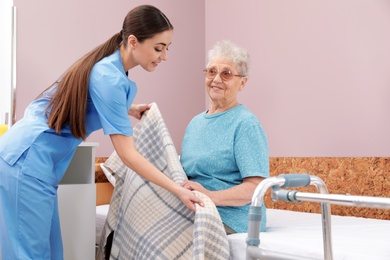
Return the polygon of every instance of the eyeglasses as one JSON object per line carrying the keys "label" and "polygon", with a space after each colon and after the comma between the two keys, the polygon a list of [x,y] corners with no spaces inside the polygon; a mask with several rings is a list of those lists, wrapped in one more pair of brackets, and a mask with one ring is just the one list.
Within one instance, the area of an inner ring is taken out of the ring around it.
{"label": "eyeglasses", "polygon": [[[220,71],[219,75],[223,82],[224,81],[229,81],[234,77],[245,77],[245,75],[234,74],[229,70],[225,70],[221,72]],[[210,79],[214,79],[218,73],[217,69],[213,68],[209,68],[203,70],[205,74],[206,78]]]}

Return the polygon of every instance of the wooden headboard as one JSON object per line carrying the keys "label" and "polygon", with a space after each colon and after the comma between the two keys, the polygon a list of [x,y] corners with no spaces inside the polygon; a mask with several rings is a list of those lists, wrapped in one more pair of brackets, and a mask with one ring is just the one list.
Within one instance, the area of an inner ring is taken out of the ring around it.
{"label": "wooden headboard", "polygon": [[107,182],[103,182],[105,183],[96,183],[96,203],[97,207],[99,205],[110,204],[110,202],[114,188],[111,183]]}
{"label": "wooden headboard", "polygon": [[100,162],[98,161],[95,165],[95,174],[96,194],[96,203],[97,207],[99,205],[110,204],[110,202],[114,189],[113,185],[109,182],[108,181],[101,168],[100,167]]}

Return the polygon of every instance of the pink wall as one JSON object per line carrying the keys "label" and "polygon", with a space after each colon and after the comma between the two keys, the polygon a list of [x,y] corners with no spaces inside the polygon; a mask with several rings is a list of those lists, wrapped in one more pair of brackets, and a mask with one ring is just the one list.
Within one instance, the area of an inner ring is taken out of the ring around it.
{"label": "pink wall", "polygon": [[[202,72],[205,62],[205,53],[217,40],[230,39],[247,48],[252,56],[251,77],[246,88],[238,98],[259,117],[268,135],[271,156],[313,157],[318,156],[390,156],[390,105],[387,100],[390,95],[390,2],[386,0],[316,0],[263,0],[259,1],[245,0],[182,1],[174,0],[146,2],[157,6],[168,15],[175,27],[173,43],[169,53],[168,62],[160,65],[156,72],[150,73],[137,69],[130,71],[130,77],[138,83],[139,91],[136,102],[157,102],[169,128],[179,152],[185,128],[190,119],[205,108],[204,80]],[[15,0],[18,15],[17,76],[17,118],[21,117],[27,104],[62,73],[72,62],[119,30],[124,16],[133,7],[146,1],[119,1],[86,0],[82,1],[70,0],[53,1],[47,0]],[[109,156],[113,149],[108,138],[99,131],[87,140],[101,143],[96,156]]]}
{"label": "pink wall", "polygon": [[[200,1],[180,1],[174,0],[156,1],[124,1],[86,0],[82,1],[72,0],[53,1],[49,0],[14,0],[14,4],[17,8],[17,101],[16,114],[18,120],[22,117],[25,107],[44,89],[57,79],[74,61],[93,48],[106,40],[121,29],[123,20],[128,11],[139,4],[152,4],[161,9],[169,18],[175,27],[173,41],[168,54],[168,61],[161,64],[155,72],[149,73],[139,68],[130,71],[130,76],[138,85],[138,94],[135,102],[142,103],[157,102],[173,137],[175,143],[180,147],[185,128],[192,116],[204,109],[204,93],[201,88],[203,81],[202,70],[204,66],[204,44],[205,40],[204,27],[204,3]],[[90,136],[87,141],[99,142],[100,146],[97,149],[97,156],[109,156],[113,150],[109,137],[103,135],[103,131],[98,131]]]}
{"label": "pink wall", "polygon": [[390,0],[349,0],[337,1],[289,0],[233,1],[215,0],[206,2],[206,51],[219,39],[230,39],[249,50],[252,56],[251,75],[246,88],[240,95],[240,101],[257,114],[267,133],[271,156],[297,157],[336,156],[341,157],[358,156],[390,156]]}

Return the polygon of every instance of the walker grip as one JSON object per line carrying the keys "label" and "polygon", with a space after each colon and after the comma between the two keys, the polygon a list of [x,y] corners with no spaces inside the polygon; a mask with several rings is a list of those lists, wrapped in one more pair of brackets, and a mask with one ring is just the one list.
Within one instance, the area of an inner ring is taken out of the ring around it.
{"label": "walker grip", "polygon": [[285,180],[285,182],[283,186],[281,186],[282,188],[293,187],[304,187],[310,185],[311,180],[310,179],[310,175],[306,174],[280,174],[279,176],[284,178]]}

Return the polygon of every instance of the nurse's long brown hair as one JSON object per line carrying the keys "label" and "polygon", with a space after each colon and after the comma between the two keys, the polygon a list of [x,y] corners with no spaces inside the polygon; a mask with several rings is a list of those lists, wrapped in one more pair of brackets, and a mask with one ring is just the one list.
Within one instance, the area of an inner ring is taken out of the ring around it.
{"label": "nurse's long brown hair", "polygon": [[63,74],[56,90],[48,106],[50,113],[48,117],[48,126],[61,134],[61,130],[65,124],[69,123],[71,132],[74,137],[85,139],[87,135],[85,123],[88,93],[88,88],[90,73],[94,64],[103,58],[112,54],[119,48],[121,44],[127,46],[127,40],[130,35],[135,35],[140,43],[158,33],[173,29],[172,25],[168,19],[160,10],[153,6],[149,5],[142,5],[133,9],[126,15],[121,32],[114,35],[107,41],[94,49],[77,61]]}

